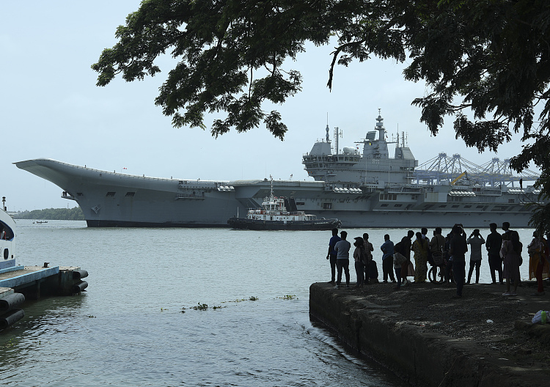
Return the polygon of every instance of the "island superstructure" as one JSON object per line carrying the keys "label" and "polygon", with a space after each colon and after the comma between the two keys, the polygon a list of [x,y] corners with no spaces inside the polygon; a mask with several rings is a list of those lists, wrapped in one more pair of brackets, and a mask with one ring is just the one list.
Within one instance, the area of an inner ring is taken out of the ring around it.
{"label": "island superstructure", "polygon": [[[532,210],[526,205],[537,201],[538,193],[534,188],[503,184],[505,176],[501,176],[490,184],[464,172],[435,177],[422,170],[417,170],[418,162],[402,137],[394,142],[387,142],[382,118],[379,113],[374,130],[367,132],[365,138],[357,142],[355,147],[345,147],[341,153],[337,145],[333,147],[327,131],[326,138],[315,143],[310,152],[303,156],[303,165],[313,181],[273,180],[273,189],[281,196],[294,199],[297,209],[322,218],[338,218],[342,223],[342,227],[449,227],[458,222],[467,227],[488,227],[489,223],[508,221],[516,227],[527,227]],[[69,164],[49,159],[34,159],[14,163],[20,168],[52,182],[62,189],[62,197],[76,201],[82,209],[88,226],[93,227],[126,226],[131,227],[227,227],[229,217],[245,217],[249,209],[259,209],[271,189],[271,179],[221,181],[156,178],[104,171]],[[390,157],[388,143],[395,143],[394,156]]]}

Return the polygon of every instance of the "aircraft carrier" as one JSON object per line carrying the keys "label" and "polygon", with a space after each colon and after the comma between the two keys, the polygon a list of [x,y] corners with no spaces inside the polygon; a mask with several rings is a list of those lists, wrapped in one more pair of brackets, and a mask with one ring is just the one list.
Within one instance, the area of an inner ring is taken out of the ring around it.
{"label": "aircraft carrier", "polygon": [[[515,177],[497,158],[485,166],[472,165],[456,155],[449,157],[444,153],[420,166],[402,137],[394,141],[387,141],[382,118],[379,113],[375,127],[353,146],[339,150],[337,133],[335,142],[330,140],[328,125],[326,129],[326,138],[315,143],[310,152],[303,156],[303,163],[312,181],[273,180],[273,189],[276,195],[293,198],[298,210],[313,214],[320,218],[338,218],[344,228],[434,227],[439,226],[445,228],[460,223],[467,227],[488,227],[489,223],[510,222],[513,227],[528,227],[532,209],[529,204],[538,201],[538,192],[531,186],[522,186],[527,182],[536,180],[538,176],[532,173]],[[62,188],[62,198],[76,201],[82,208],[88,227],[228,227],[227,220],[235,216],[245,217],[249,208],[260,208],[264,198],[270,194],[271,179],[222,181],[156,178],[104,171],[48,159],[34,159],[14,163],[18,167],[49,181]],[[394,156],[390,157],[388,144],[395,144]]]}

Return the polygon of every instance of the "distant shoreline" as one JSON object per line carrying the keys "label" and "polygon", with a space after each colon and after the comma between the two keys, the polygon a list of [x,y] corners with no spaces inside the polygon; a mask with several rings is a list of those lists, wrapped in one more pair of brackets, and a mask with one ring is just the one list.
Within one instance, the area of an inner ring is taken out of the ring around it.
{"label": "distant shoreline", "polygon": [[11,213],[11,216],[15,219],[30,219],[53,220],[85,220],[84,215],[80,207],[76,207],[72,208],[53,208],[38,210],[26,211]]}

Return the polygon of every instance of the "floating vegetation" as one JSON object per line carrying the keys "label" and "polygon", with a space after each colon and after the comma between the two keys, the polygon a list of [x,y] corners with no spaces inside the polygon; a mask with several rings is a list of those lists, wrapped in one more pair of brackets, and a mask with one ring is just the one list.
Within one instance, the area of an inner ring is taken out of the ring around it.
{"label": "floating vegetation", "polygon": [[[209,309],[210,308],[214,310],[220,309],[224,307],[222,306],[215,306],[209,307],[208,304],[199,302],[197,305],[190,307],[190,309],[201,311],[205,311]],[[186,308],[184,307],[182,307],[181,313],[185,313],[186,312]]]}
{"label": "floating vegetation", "polygon": [[199,302],[197,306],[192,307],[192,309],[197,310],[199,310],[203,311],[208,309],[208,305],[206,304],[202,304]]}
{"label": "floating vegetation", "polygon": [[227,302],[235,302],[235,303],[247,301],[247,299],[243,299],[245,298],[241,299],[237,299],[233,301],[224,301],[224,303]]}
{"label": "floating vegetation", "polygon": [[224,303],[227,302],[235,302],[235,303],[247,301],[255,301],[259,300],[259,298],[255,296],[251,296],[247,299],[243,298],[241,299],[237,299],[233,301],[224,301]]}
{"label": "floating vegetation", "polygon": [[291,300],[298,299],[296,295],[285,295],[281,297],[277,297],[277,298],[285,300]]}
{"label": "floating vegetation", "polygon": [[[188,308],[184,307],[181,308],[181,313],[185,313],[187,309],[191,309],[195,310],[204,311],[208,310],[209,308],[215,310],[224,308],[227,306],[222,306],[220,305],[209,307],[209,305],[205,303],[202,303],[198,302],[197,305]],[[235,302],[235,303],[247,301],[256,301],[260,298],[255,296],[251,296],[248,298],[237,299],[233,301],[224,301],[221,303]],[[162,308],[161,307],[161,312],[169,309]]]}

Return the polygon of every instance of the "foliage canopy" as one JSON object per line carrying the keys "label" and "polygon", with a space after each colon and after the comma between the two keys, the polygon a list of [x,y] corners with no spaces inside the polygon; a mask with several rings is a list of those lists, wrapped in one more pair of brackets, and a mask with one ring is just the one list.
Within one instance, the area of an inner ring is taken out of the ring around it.
{"label": "foliage canopy", "polygon": [[[125,26],[119,26],[116,32],[118,43],[112,48],[104,50],[93,69],[99,73],[97,84],[105,87],[118,73],[129,82],[161,71],[154,63],[158,55],[169,54],[179,62],[169,73],[155,102],[172,118],[175,126],[203,127],[204,113],[225,111],[227,118],[214,121],[211,131],[215,137],[234,128],[241,133],[257,127],[263,122],[273,135],[282,140],[287,129],[278,111],[264,112],[261,105],[266,101],[281,103],[301,90],[301,76],[296,70],[283,68],[303,50],[306,42],[322,45],[336,39],[332,62],[327,64],[329,71],[328,86],[332,87],[332,71],[337,64],[348,65],[352,60],[365,61],[372,55],[410,62],[403,73],[406,80],[426,82],[428,92],[411,102],[421,108],[421,118],[433,135],[437,134],[446,116],[453,117],[456,136],[480,151],[495,150],[515,133],[521,133],[524,144],[522,151],[512,159],[510,166],[520,172],[532,162],[543,171],[538,184],[547,199],[550,193],[549,83],[550,79],[550,3],[544,0],[278,0],[144,0],[137,11],[127,17]],[[549,220],[536,224],[546,231],[550,231]]]}

